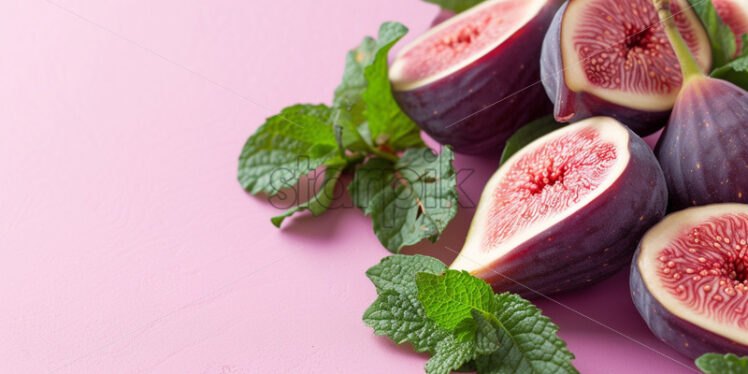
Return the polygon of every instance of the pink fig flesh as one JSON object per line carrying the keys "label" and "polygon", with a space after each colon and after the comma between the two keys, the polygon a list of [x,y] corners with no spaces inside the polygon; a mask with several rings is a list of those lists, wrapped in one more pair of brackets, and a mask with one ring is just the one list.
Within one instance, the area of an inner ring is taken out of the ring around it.
{"label": "pink fig flesh", "polygon": [[[627,125],[638,134],[644,136],[656,132],[664,125],[682,84],[682,80],[676,56],[666,37],[651,0],[570,0],[557,14],[544,41],[541,69],[542,79],[547,93],[555,105],[554,114],[558,122],[569,122],[596,115],[612,116]],[[685,0],[679,0],[672,3],[677,12],[675,23],[685,36],[702,69],[707,70],[711,64],[711,52],[709,40],[696,14],[685,5]]]}
{"label": "pink fig flesh", "polygon": [[535,141],[511,157],[494,175],[485,188],[463,249],[452,265],[454,269],[467,270],[489,282],[497,292],[511,291],[530,296],[564,291],[589,284],[609,276],[628,264],[640,236],[664,215],[666,207],[666,188],[662,173],[650,148],[635,134],[612,118],[594,117],[553,132]]}
{"label": "pink fig flesh", "polygon": [[551,105],[538,83],[540,50],[528,46],[539,45],[561,0],[494,0],[484,2],[441,23],[402,49],[391,65],[390,72],[394,96],[403,111],[434,139],[443,144],[451,144],[458,153],[499,153],[507,139],[524,124],[550,113]]}
{"label": "pink fig flesh", "polygon": [[707,352],[748,354],[748,204],[718,204],[684,210],[670,215],[645,234],[635,255],[631,273],[631,290],[634,303],[653,333],[676,350],[693,359]]}

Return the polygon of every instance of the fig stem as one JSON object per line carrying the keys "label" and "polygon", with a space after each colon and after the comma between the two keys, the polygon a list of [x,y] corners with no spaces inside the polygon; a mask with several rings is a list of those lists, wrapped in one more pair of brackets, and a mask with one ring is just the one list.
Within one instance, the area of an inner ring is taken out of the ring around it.
{"label": "fig stem", "polygon": [[699,77],[704,75],[682,36],[675,23],[670,4],[670,0],[653,0],[654,5],[665,32],[675,52],[680,65],[683,76],[684,83],[694,77]]}

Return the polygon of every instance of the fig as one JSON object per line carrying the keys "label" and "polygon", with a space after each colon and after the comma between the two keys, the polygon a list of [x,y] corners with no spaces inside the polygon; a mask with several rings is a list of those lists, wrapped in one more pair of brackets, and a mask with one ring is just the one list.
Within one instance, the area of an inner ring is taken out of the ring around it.
{"label": "fig", "polygon": [[748,203],[748,92],[726,81],[708,77],[703,74],[672,21],[667,1],[658,2],[659,13],[680,62],[684,83],[664,132],[659,140],[655,150],[667,180],[671,210],[678,210],[686,207],[729,202]]}
{"label": "fig", "polygon": [[736,51],[734,57],[739,55],[743,48],[742,35],[748,33],[748,0],[712,0],[714,6],[718,14],[723,21],[731,30],[735,34],[736,42]]}
{"label": "fig", "polygon": [[[542,49],[541,76],[544,87],[554,106],[554,116],[558,122],[571,122],[595,115],[612,116],[627,125],[640,136],[650,135],[660,129],[666,123],[682,82],[676,57],[665,36],[651,0],[570,0],[558,11],[544,40]],[[675,19],[678,28],[682,31],[702,68],[708,70],[711,64],[711,44],[699,19],[684,0],[678,0],[672,5],[678,9]]]}
{"label": "fig", "polygon": [[631,270],[630,283],[632,298],[637,309],[653,333],[671,347],[688,357],[695,358],[708,352],[748,355],[748,244],[748,204],[716,204],[687,209],[669,215],[645,234],[635,254]]}
{"label": "fig", "polygon": [[551,112],[551,105],[538,82],[540,52],[538,48],[554,14],[563,0],[492,0],[480,4],[448,19],[430,30],[402,49],[389,67],[394,97],[404,112],[437,142],[452,145],[455,151],[475,154],[500,151],[506,139],[524,124]]}
{"label": "fig", "polygon": [[552,132],[536,140],[509,158],[490,179],[483,192],[463,248],[451,267],[455,269],[466,270],[490,283],[497,292],[512,291],[529,297],[569,290],[603,279],[628,265],[641,235],[665,215],[667,201],[665,181],[654,154],[642,139],[619,122],[609,117],[593,117]]}

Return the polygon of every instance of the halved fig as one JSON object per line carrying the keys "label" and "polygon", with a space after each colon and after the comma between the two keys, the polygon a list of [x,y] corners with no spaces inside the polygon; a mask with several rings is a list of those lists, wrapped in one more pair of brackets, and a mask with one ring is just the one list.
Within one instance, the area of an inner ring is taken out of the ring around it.
{"label": "halved fig", "polygon": [[667,201],[665,181],[653,153],[642,139],[614,119],[607,117],[593,117],[543,136],[513,155],[494,175],[485,187],[464,247],[450,268],[465,270],[488,281],[497,292],[510,291],[533,297],[537,291],[544,294],[563,291],[592,283],[610,275],[628,264],[642,234],[664,216]]}
{"label": "halved fig", "polygon": [[727,24],[735,35],[736,41],[736,51],[734,57],[739,55],[743,48],[742,35],[748,33],[748,0],[712,0],[713,4],[716,9],[718,14],[725,24]]}
{"label": "halved fig", "polygon": [[702,73],[671,20],[668,8],[664,6],[660,13],[671,41],[680,61],[685,82],[679,95],[668,123],[656,147],[656,152],[668,184],[671,209],[676,210],[691,206],[733,202],[748,203],[748,92],[726,81],[707,77]]}
{"label": "halved fig", "polygon": [[402,49],[390,67],[390,75],[394,96],[401,107],[423,130],[440,143],[452,145],[456,151],[464,153],[499,153],[504,143],[518,128],[534,119],[550,113],[551,105],[538,83],[540,50],[534,47],[540,44],[556,9],[560,6],[562,0],[492,0],[480,4],[441,23]]}
{"label": "halved fig", "polygon": [[[673,106],[682,82],[677,60],[660,24],[651,0],[571,0],[558,11],[543,44],[541,75],[547,93],[555,105],[554,112],[557,122],[567,122],[597,115],[612,116],[627,125],[639,135],[644,136],[654,133],[664,125]],[[684,0],[677,0],[672,6],[677,9],[675,21],[696,56],[700,66],[706,71],[711,67],[711,53],[710,42],[698,18]]]}
{"label": "halved fig", "polygon": [[684,210],[670,215],[645,234],[635,255],[631,271],[630,285],[634,304],[654,334],[676,350],[689,357],[694,358],[708,352],[729,353],[748,356],[748,204],[717,204]]}

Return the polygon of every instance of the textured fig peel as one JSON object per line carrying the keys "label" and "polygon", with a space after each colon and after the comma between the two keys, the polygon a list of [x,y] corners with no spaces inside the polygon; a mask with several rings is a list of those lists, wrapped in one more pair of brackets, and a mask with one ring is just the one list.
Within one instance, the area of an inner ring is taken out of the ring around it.
{"label": "textured fig peel", "polygon": [[664,215],[666,204],[665,182],[652,152],[640,138],[612,118],[595,117],[558,130],[538,139],[515,154],[495,173],[485,188],[463,249],[451,267],[468,271],[487,280],[498,291],[512,291],[533,296],[533,291],[545,293],[557,292],[581,286],[604,278],[627,264],[641,234]]}
{"label": "textured fig peel", "polygon": [[667,1],[658,1],[660,16],[679,59],[685,82],[666,128],[657,145],[656,152],[668,184],[671,209],[676,210],[691,206],[730,202],[748,203],[748,92],[728,82],[704,76],[672,21]]}
{"label": "textured fig peel", "polygon": [[707,352],[732,352],[740,354],[748,354],[748,204],[717,204],[681,211],[670,215],[650,230],[642,239],[632,267],[632,294],[635,304],[653,332],[677,350],[691,357],[696,357]]}

